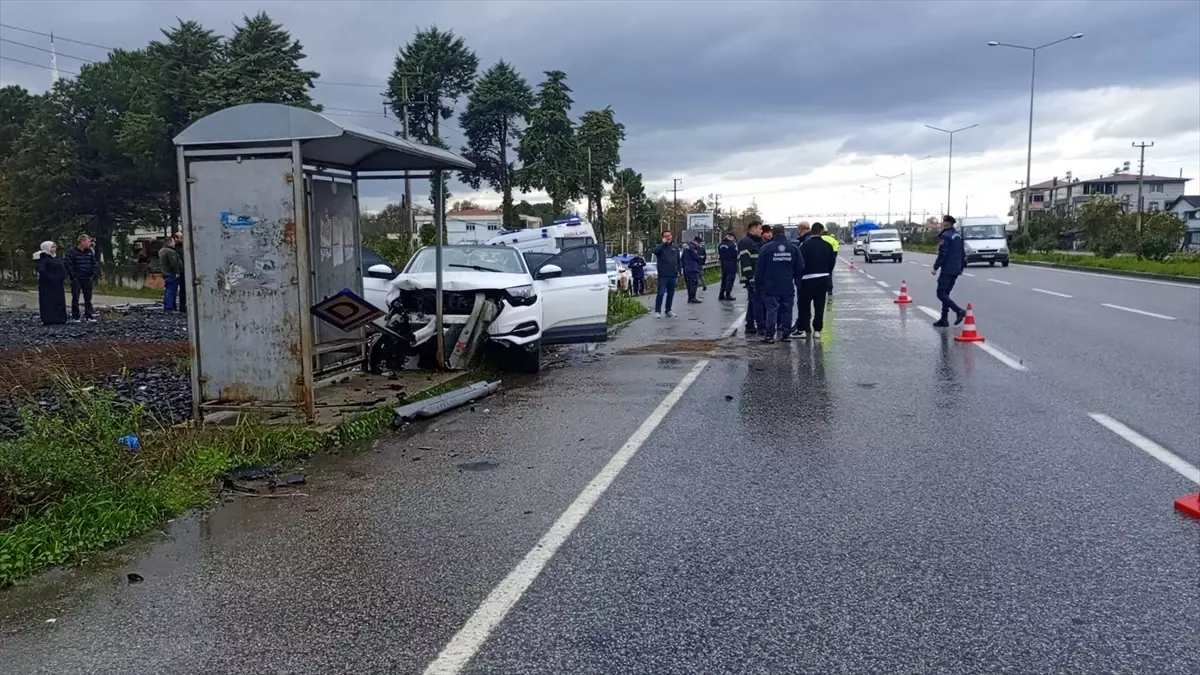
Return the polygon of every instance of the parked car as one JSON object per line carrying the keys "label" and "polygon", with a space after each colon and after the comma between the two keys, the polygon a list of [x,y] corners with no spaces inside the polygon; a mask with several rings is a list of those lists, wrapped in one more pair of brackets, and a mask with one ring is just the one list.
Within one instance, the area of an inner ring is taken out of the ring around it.
{"label": "parked car", "polygon": [[374,252],[365,248],[361,250],[363,275],[363,298],[379,309],[386,311],[387,307],[386,298],[391,280],[395,278],[399,272],[386,260]]}
{"label": "parked car", "polygon": [[615,259],[611,258],[607,260],[607,273],[610,290],[615,291],[629,288],[631,279],[631,274],[628,268]]}
{"label": "parked car", "polygon": [[864,251],[863,255],[866,262],[873,262],[883,259],[890,259],[894,262],[903,262],[903,251],[901,239],[898,229],[884,229],[872,230],[866,234],[866,239],[863,245]]}
{"label": "parked car", "polygon": [[[497,355],[501,365],[520,372],[538,372],[542,345],[601,342],[607,339],[607,290],[604,248],[595,244],[567,248],[557,254],[531,253],[523,254],[513,247],[493,245],[465,246],[443,246],[442,267],[444,325],[452,328],[466,323],[480,293],[498,312],[485,331],[485,348]],[[386,300],[385,330],[372,342],[368,367],[375,369],[384,362],[395,370],[414,354],[424,366],[435,365],[436,260],[434,247],[426,247],[415,253],[402,272],[390,282]]]}

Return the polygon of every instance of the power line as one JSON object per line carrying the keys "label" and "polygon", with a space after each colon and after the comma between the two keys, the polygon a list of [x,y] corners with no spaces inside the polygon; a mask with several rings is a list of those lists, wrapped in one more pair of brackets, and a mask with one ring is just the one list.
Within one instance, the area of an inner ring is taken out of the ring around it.
{"label": "power line", "polygon": [[92,64],[96,63],[96,61],[89,59],[68,54],[45,48],[19,42],[9,39],[0,37],[0,42],[12,44],[18,46],[56,55],[58,57],[70,58]]}
{"label": "power line", "polygon": [[76,44],[102,49],[113,52],[114,48],[83,41],[73,39],[60,36],[56,38],[53,34],[15,26],[8,24],[0,23],[0,27],[59,40]]}
{"label": "power line", "polygon": [[[30,62],[6,56],[0,55],[0,60],[4,60],[44,69],[51,71],[52,67],[47,65]],[[71,75],[78,76],[79,74],[75,72],[66,70],[59,68],[59,72]]]}

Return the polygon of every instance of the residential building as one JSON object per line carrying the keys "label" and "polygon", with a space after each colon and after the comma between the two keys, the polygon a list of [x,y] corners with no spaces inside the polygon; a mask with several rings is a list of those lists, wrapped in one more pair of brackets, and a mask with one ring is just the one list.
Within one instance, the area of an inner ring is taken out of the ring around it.
{"label": "residential building", "polygon": [[1173,201],[1164,209],[1177,215],[1185,224],[1187,228],[1183,244],[1184,248],[1192,250],[1200,250],[1200,195],[1194,196],[1180,196]]}
{"label": "residential building", "polygon": [[[446,243],[452,245],[475,244],[484,243],[504,230],[502,212],[483,209],[468,209],[460,211],[451,211],[446,214]],[[522,228],[534,228],[542,226],[541,219],[535,216],[519,215]],[[416,218],[418,229],[424,225],[431,225],[433,221],[432,215],[418,214]]]}
{"label": "residential building", "polygon": [[[1053,209],[1071,213],[1083,203],[1096,196],[1111,197],[1125,204],[1128,210],[1137,210],[1137,202],[1139,178],[1137,174],[1121,172],[1092,179],[1075,179],[1068,173],[1065,179],[1056,178],[1033,185],[1030,191],[1030,213]],[[1169,204],[1182,195],[1189,178],[1145,175],[1140,178],[1143,190],[1142,199],[1144,213],[1167,209]],[[1009,192],[1013,202],[1009,215],[1015,217],[1019,216],[1025,191],[1023,187]]]}

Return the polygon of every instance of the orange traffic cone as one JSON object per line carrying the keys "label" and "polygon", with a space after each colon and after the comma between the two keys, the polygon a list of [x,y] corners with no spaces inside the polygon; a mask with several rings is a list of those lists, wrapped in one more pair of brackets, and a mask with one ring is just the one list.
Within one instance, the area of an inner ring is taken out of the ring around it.
{"label": "orange traffic cone", "polygon": [[1188,516],[1198,519],[1200,519],[1200,493],[1177,498],[1174,503],[1175,509]]}
{"label": "orange traffic cone", "polygon": [[984,342],[984,337],[977,332],[974,314],[972,304],[968,303],[964,325],[960,335],[953,337],[956,342]]}
{"label": "orange traffic cone", "polygon": [[902,279],[902,282],[899,296],[893,302],[897,304],[910,304],[914,301],[909,296],[907,292],[906,281]]}

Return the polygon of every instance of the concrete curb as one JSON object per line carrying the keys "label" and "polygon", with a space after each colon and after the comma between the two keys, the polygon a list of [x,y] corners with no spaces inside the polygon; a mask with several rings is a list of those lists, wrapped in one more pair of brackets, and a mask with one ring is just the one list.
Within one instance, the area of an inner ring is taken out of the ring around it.
{"label": "concrete curb", "polygon": [[1010,264],[1017,265],[1061,269],[1088,272],[1103,275],[1137,278],[1184,283],[1194,285],[1200,285],[1200,278],[1176,275],[1170,275],[1144,272],[1121,270],[1036,261],[1026,261],[1018,262],[1014,260]]}

